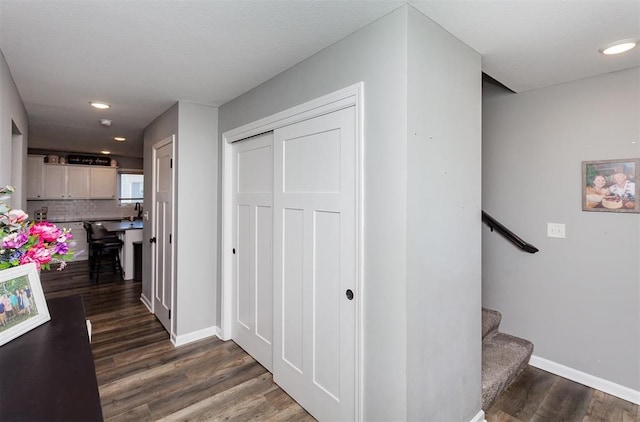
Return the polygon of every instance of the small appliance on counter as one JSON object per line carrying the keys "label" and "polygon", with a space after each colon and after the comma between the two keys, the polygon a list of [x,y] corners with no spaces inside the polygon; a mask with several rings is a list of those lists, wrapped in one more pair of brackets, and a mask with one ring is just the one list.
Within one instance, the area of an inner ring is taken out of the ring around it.
{"label": "small appliance on counter", "polygon": [[59,162],[59,156],[57,155],[49,154],[51,155],[47,155],[47,163],[52,164],[58,164]]}

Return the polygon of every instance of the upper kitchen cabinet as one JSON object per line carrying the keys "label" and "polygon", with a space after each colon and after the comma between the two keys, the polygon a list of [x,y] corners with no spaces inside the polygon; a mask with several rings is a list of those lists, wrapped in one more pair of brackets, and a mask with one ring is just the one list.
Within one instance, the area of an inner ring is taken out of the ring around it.
{"label": "upper kitchen cabinet", "polygon": [[90,167],[90,197],[94,199],[116,199],[116,169],[112,167]]}
{"label": "upper kitchen cabinet", "polygon": [[67,166],[55,164],[44,164],[44,192],[42,196],[45,199],[83,199],[90,198],[90,175],[89,168],[85,167]]}
{"label": "upper kitchen cabinet", "polygon": [[27,199],[34,200],[42,199],[53,200],[80,199],[116,199],[116,169],[112,167],[103,167],[76,165],[45,164],[42,156],[30,155],[28,159],[28,186]]}
{"label": "upper kitchen cabinet", "polygon": [[67,194],[69,199],[89,198],[91,193],[90,184],[90,169],[86,167],[74,166],[67,166]]}
{"label": "upper kitchen cabinet", "polygon": [[42,198],[47,199],[67,199],[67,171],[66,166],[62,166],[53,164],[45,164],[43,167],[44,181],[44,185]]}
{"label": "upper kitchen cabinet", "polygon": [[27,199],[43,199],[44,189],[44,155],[28,155],[27,174]]}

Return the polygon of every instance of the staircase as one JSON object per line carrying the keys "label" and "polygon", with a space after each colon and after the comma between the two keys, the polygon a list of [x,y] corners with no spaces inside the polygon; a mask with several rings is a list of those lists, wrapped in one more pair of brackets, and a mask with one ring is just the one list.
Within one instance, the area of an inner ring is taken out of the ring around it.
{"label": "staircase", "polygon": [[482,409],[486,411],[509,386],[526,367],[533,351],[533,344],[526,340],[497,331],[502,317],[498,311],[482,308]]}

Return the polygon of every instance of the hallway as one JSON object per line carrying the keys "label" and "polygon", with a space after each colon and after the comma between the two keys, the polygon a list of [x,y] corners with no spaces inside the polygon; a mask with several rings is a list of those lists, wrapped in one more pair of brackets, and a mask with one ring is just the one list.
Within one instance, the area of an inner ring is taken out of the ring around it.
{"label": "hallway", "polygon": [[[312,417],[272,381],[272,375],[232,341],[223,342],[215,337],[177,348],[170,343],[168,333],[140,301],[141,282],[123,281],[108,273],[101,275],[101,283],[97,285],[89,280],[87,261],[69,264],[64,271],[44,271],[40,274],[46,299],[77,294],[82,294],[87,317],[91,320],[93,328],[92,347],[104,417],[108,421],[205,420],[314,421]],[[580,422],[640,422],[640,407],[612,396],[529,366],[486,414],[487,422],[569,421]]]}
{"label": "hallway", "polygon": [[92,347],[104,417],[105,421],[205,420],[225,420],[314,421],[312,417],[275,384],[267,371],[233,342],[223,342],[215,337],[177,348],[170,343],[168,333],[140,301],[141,282],[116,280],[111,274],[103,274],[99,285],[90,282],[88,275],[87,261],[72,263],[63,271],[44,271],[40,274],[46,299],[76,294],[82,294],[87,317],[93,323]]}

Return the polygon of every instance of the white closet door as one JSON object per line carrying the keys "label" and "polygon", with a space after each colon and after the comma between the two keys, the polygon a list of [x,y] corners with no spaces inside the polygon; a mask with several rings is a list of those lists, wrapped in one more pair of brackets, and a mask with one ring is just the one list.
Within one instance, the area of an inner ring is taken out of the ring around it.
{"label": "white closet door", "polygon": [[356,257],[356,236],[355,217],[357,200],[356,191],[355,111],[352,107],[276,130],[274,134],[274,342],[273,368],[274,380],[308,411],[321,421],[346,421],[355,419],[355,313]]}
{"label": "white closet door", "polygon": [[273,221],[272,207],[273,197],[272,189],[273,183],[272,169],[273,159],[272,149],[273,133],[263,135],[238,142],[233,145],[234,168],[233,173],[234,245],[233,306],[232,339],[271,372],[272,368],[272,333],[273,321],[272,268],[273,257],[272,253],[273,241],[272,235]]}

